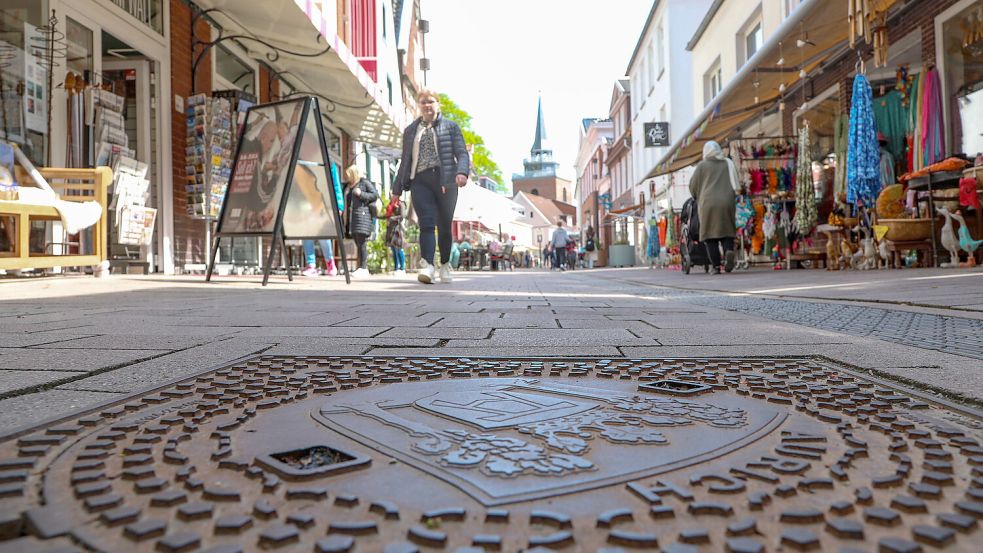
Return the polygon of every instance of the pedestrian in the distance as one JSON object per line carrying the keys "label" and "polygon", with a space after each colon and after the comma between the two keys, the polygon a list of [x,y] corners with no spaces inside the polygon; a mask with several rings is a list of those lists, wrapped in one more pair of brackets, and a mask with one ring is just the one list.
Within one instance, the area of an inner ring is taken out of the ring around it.
{"label": "pedestrian in the distance", "polygon": [[365,177],[360,168],[352,164],[345,172],[346,181],[345,200],[345,221],[346,237],[352,238],[356,244],[358,255],[358,262],[357,269],[352,272],[352,277],[362,277],[370,275],[367,268],[367,240],[373,229],[374,225],[373,217],[369,206],[377,200],[378,192],[374,184]]}
{"label": "pedestrian in the distance", "polygon": [[736,234],[736,193],[740,188],[740,183],[734,163],[724,155],[720,145],[714,141],[708,141],[703,148],[703,160],[698,163],[690,179],[689,188],[692,197],[696,199],[699,213],[700,233],[699,239],[706,247],[713,275],[721,273],[721,249],[723,249],[725,262],[724,269],[727,273],[733,270],[735,261],[734,241]]}
{"label": "pedestrian in the distance", "polygon": [[402,203],[396,202],[391,202],[387,208],[387,219],[386,242],[390,249],[393,257],[394,267],[394,275],[401,276],[405,275],[405,253],[403,249],[405,244],[405,239],[403,225],[403,207]]}
{"label": "pedestrian in the distance", "polygon": [[566,250],[569,237],[562,220],[557,220],[557,227],[553,232],[550,243],[550,245],[554,253],[554,267],[561,271],[565,270],[564,266],[566,259]]}
{"label": "pedestrian in the distance", "polygon": [[444,284],[452,281],[450,258],[453,240],[451,226],[458,196],[458,188],[466,185],[470,169],[470,159],[460,127],[455,123],[441,115],[437,93],[424,87],[416,96],[421,116],[407,127],[403,133],[402,158],[393,188],[393,197],[397,200],[405,189],[411,191],[413,207],[416,211],[420,229],[420,247],[423,267],[418,275],[418,281],[427,284],[433,283],[436,271],[435,256],[438,238],[440,243],[440,279]]}

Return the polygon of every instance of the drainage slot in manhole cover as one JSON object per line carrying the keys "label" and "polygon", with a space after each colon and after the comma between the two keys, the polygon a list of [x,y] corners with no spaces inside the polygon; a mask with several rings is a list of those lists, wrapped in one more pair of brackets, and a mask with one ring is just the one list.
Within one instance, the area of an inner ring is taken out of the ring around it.
{"label": "drainage slot in manhole cover", "polygon": [[653,382],[639,385],[639,390],[647,392],[683,396],[693,396],[713,390],[711,386],[678,380],[660,380]]}
{"label": "drainage slot in manhole cover", "polygon": [[355,469],[364,465],[368,465],[371,461],[369,457],[322,445],[316,445],[275,453],[256,456],[256,463],[289,479],[299,479],[328,476]]}

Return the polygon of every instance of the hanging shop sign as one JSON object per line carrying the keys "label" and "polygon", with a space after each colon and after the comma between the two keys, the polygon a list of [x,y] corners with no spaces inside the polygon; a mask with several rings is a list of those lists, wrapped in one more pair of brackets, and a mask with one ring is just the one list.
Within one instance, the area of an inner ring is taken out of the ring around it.
{"label": "hanging shop sign", "polygon": [[653,122],[651,123],[644,123],[644,131],[645,147],[666,147],[670,145],[669,122]]}
{"label": "hanging shop sign", "polygon": [[[270,268],[278,247],[285,248],[284,241],[288,239],[340,239],[343,235],[342,224],[334,191],[337,172],[331,171],[317,98],[305,97],[254,106],[248,109],[232,166],[231,175],[216,228],[211,259],[206,280],[210,280],[220,239],[226,236],[270,236],[272,240],[267,264],[264,269],[263,285],[267,284]],[[288,278],[293,277],[288,267]],[[346,281],[348,273],[345,265]]]}

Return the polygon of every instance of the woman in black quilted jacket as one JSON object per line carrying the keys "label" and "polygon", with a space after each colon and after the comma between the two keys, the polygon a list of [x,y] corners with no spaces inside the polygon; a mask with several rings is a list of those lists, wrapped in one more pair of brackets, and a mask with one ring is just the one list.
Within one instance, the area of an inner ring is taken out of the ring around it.
{"label": "woman in black quilted jacket", "polygon": [[363,173],[355,164],[346,169],[345,174],[346,179],[345,200],[345,225],[346,237],[354,239],[358,253],[358,268],[352,273],[353,277],[368,276],[367,261],[367,241],[372,232],[374,225],[373,217],[369,206],[379,198],[378,191],[372,182],[365,178]]}
{"label": "woman in black quilted jacket", "polygon": [[440,262],[439,275],[442,283],[449,283],[452,279],[450,260],[453,241],[451,228],[458,195],[458,188],[466,185],[470,169],[470,158],[460,127],[454,122],[440,115],[438,95],[429,89],[422,89],[416,94],[421,116],[404,130],[401,161],[393,188],[393,197],[398,200],[402,192],[408,190],[412,193],[412,205],[419,219],[422,266],[417,279],[426,285],[434,282],[436,270],[434,258],[438,239],[440,247]]}

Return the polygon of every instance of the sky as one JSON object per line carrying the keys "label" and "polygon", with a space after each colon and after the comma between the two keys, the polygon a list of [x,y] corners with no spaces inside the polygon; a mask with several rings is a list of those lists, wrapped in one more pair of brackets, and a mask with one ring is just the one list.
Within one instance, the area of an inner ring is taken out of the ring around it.
{"label": "sky", "polygon": [[445,93],[472,116],[472,129],[484,139],[487,147],[509,184],[513,173],[522,173],[522,160],[528,156],[535,132],[537,95],[541,90],[547,134],[561,176],[573,179],[579,139],[578,128],[583,117],[608,117],[615,80],[624,76],[633,50],[652,5],[652,0],[469,0],[421,0],[422,18],[430,21],[430,33],[426,35],[426,55],[432,61],[426,84],[435,91]]}

